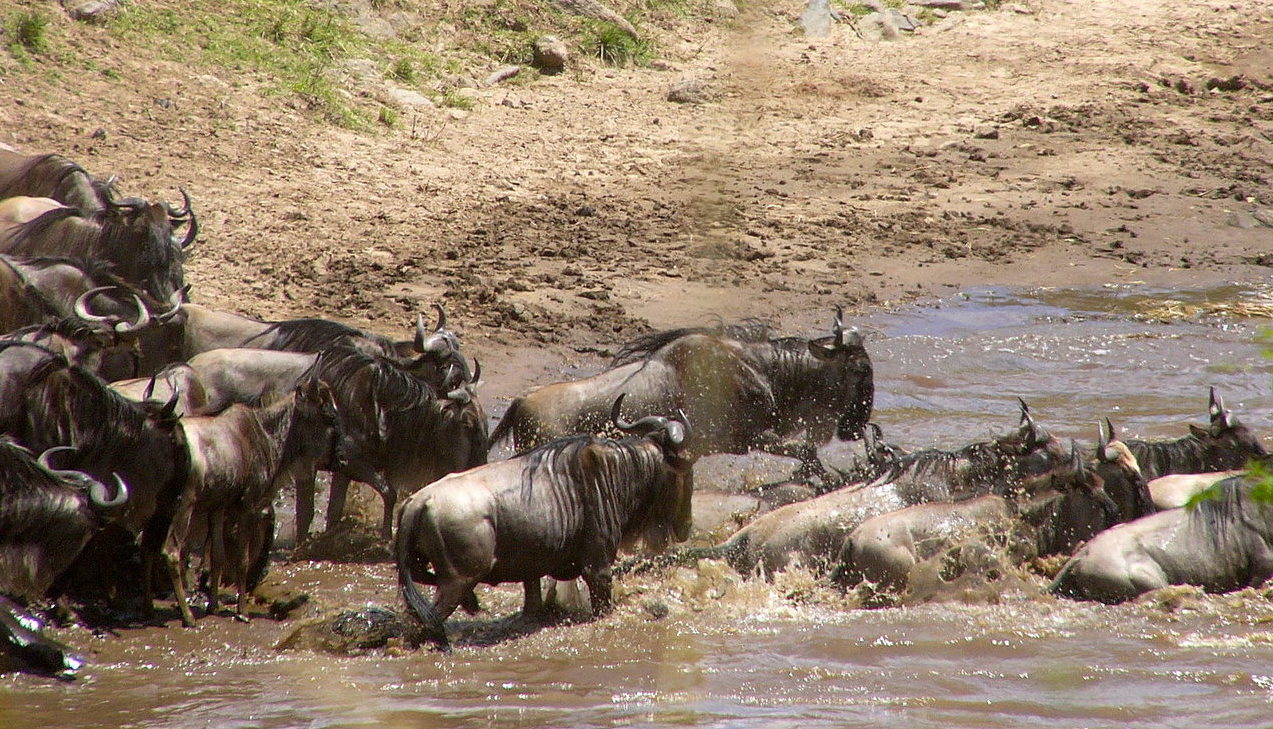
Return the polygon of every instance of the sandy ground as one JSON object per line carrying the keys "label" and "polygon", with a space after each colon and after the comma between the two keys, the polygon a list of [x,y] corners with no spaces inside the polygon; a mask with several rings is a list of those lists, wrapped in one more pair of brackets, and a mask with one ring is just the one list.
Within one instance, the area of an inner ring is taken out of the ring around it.
{"label": "sandy ground", "polygon": [[[176,200],[179,185],[193,194],[203,231],[187,270],[194,301],[271,319],[320,314],[403,338],[416,312],[444,302],[469,354],[482,358],[487,410],[499,414],[511,396],[590,362],[647,329],[753,316],[769,319],[790,335],[819,336],[836,304],[859,308],[942,294],[970,285],[1061,286],[1140,281],[1166,287],[1221,281],[1267,282],[1273,261],[1273,231],[1256,217],[1273,207],[1273,10],[1262,0],[1187,3],[1036,0],[985,12],[952,12],[945,21],[894,41],[864,41],[851,23],[839,23],[826,38],[806,39],[794,24],[803,6],[784,0],[747,9],[733,23],[702,23],[680,36],[653,28],[664,54],[652,67],[617,69],[586,63],[527,85],[472,90],[476,108],[408,111],[400,128],[355,134],[316,121],[287,98],[260,95],[261,79],[119,55],[106,30],[79,25],[73,50],[119,69],[119,79],[16,74],[0,79],[0,140],[28,152],[61,151],[99,174],[118,174],[125,193]],[[702,82],[710,98],[703,103],[671,103],[667,90],[685,80]]]}

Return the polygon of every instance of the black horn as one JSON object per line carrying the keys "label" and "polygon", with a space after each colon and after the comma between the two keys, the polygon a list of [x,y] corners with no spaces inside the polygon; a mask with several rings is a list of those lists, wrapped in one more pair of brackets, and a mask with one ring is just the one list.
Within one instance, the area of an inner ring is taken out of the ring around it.
{"label": "black horn", "polygon": [[435,302],[433,305],[437,312],[439,318],[434,330],[435,333],[440,332],[446,329],[447,323],[446,311],[443,305]]}
{"label": "black horn", "polygon": [[832,330],[836,346],[844,346],[843,312],[843,306],[837,305]]}
{"label": "black horn", "polygon": [[121,321],[115,324],[114,328],[117,333],[124,334],[138,331],[149,325],[151,321],[151,315],[148,309],[144,303],[135,293],[132,297],[139,312],[138,318],[136,322],[131,324]]}

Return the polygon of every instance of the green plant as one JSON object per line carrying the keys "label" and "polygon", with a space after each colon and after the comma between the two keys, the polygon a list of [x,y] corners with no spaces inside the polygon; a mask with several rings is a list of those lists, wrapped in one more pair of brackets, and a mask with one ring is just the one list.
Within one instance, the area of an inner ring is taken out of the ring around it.
{"label": "green plant", "polygon": [[449,88],[442,92],[440,101],[443,106],[464,110],[468,110],[474,108],[476,103],[472,97],[462,94],[458,88]]}
{"label": "green plant", "polygon": [[584,38],[582,45],[584,52],[595,56],[604,63],[620,67],[632,64],[640,64],[648,62],[654,55],[650,42],[643,38],[634,38],[617,25],[597,20],[584,29]]}
{"label": "green plant", "polygon": [[10,16],[7,30],[11,39],[10,44],[11,51],[18,49],[37,54],[44,53],[49,49],[47,31],[49,21],[43,14],[37,11],[17,12]]}
{"label": "green plant", "polygon": [[399,122],[400,116],[397,110],[386,106],[381,106],[379,111],[378,122],[386,127],[393,128],[397,127]]}
{"label": "green plant", "polygon": [[409,84],[414,84],[417,80],[417,74],[415,67],[410,58],[403,57],[397,60],[390,69],[390,76],[394,79],[401,82]]}

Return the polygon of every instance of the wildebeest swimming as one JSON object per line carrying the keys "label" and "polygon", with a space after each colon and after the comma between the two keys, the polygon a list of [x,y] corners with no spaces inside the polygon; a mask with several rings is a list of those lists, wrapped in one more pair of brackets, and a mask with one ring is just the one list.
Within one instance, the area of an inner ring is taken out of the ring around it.
{"label": "wildebeest swimming", "polygon": [[1209,392],[1209,423],[1207,428],[1190,425],[1188,435],[1169,441],[1145,441],[1130,439],[1125,442],[1136,457],[1147,480],[1170,474],[1211,472],[1244,467],[1249,459],[1267,454],[1256,435],[1225,407],[1213,386]]}
{"label": "wildebeest swimming", "polygon": [[[1024,480],[1004,495],[986,495],[955,502],[930,502],[872,517],[853,530],[844,541],[832,581],[849,587],[865,580],[895,592],[905,588],[912,569],[919,563],[947,553],[969,539],[988,548],[997,540],[1017,551],[1016,559],[1069,553],[1078,544],[1118,521],[1118,507],[1105,491],[1105,478],[1081,459],[1077,444],[1072,444],[1070,461],[1043,475]],[[1116,441],[1104,444],[1100,469],[1110,475],[1117,469],[1125,479],[1142,483],[1136,461],[1124,445]]]}
{"label": "wildebeest swimming", "polygon": [[[626,393],[630,409],[638,415],[683,411],[696,427],[687,451],[699,456],[715,453],[744,453],[755,449],[796,457],[818,469],[816,448],[836,434],[845,439],[859,439],[871,413],[874,397],[873,370],[860,333],[844,331],[841,311],[837,310],[830,336],[812,340],[794,337],[774,338],[768,326],[754,322],[741,325],[676,329],[639,338],[622,349],[606,371],[586,379],[548,385],[514,400],[492,434],[492,443],[510,435],[515,449],[526,449],[569,434],[602,431],[610,404],[621,393]],[[803,433],[803,439],[794,443],[784,440]]]}
{"label": "wildebeest swimming", "polygon": [[[394,551],[403,598],[422,622],[430,639],[444,648],[449,643],[443,623],[462,602],[468,603],[477,583],[523,582],[525,598],[523,613],[534,617],[542,608],[540,580],[545,576],[568,581],[582,576],[589,589],[594,614],[603,615],[611,609],[611,566],[619,549],[643,541],[651,550],[660,551],[671,541],[687,539],[691,525],[692,460],[682,451],[689,432],[683,420],[651,415],[629,424],[619,417],[622,396],[614,404],[611,418],[615,427],[629,436],[617,441],[581,434],[549,443],[520,456],[445,477],[413,494],[402,510]],[[437,585],[437,596],[431,603],[420,594],[416,581]]]}
{"label": "wildebeest swimming", "polygon": [[1130,600],[1148,591],[1172,585],[1195,585],[1212,592],[1226,592],[1249,586],[1259,586],[1273,576],[1273,503],[1250,497],[1256,479],[1235,475],[1212,486],[1215,495],[1192,508],[1166,510],[1112,528],[1094,537],[1065,564],[1050,587],[1053,593],[1067,597],[1111,603]]}

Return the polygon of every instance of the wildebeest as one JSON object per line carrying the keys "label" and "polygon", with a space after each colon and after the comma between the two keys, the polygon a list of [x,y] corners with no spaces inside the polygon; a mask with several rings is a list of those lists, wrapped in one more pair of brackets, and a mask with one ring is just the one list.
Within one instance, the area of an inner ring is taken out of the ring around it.
{"label": "wildebeest", "polygon": [[486,463],[489,444],[486,417],[469,384],[460,384],[449,392],[437,392],[433,386],[408,373],[393,359],[370,355],[351,348],[339,347],[324,351],[306,377],[320,380],[331,386],[339,408],[339,432],[329,504],[328,526],[340,519],[350,479],[370,484],[381,496],[384,503],[383,535],[387,539],[391,532],[394,506],[400,493],[410,493],[448,473],[461,471]]}
{"label": "wildebeest", "polygon": [[1211,387],[1209,393],[1209,426],[1205,428],[1189,425],[1190,435],[1171,441],[1152,441],[1130,440],[1125,441],[1136,457],[1147,480],[1170,474],[1211,472],[1244,467],[1249,459],[1267,454],[1256,435],[1224,406],[1223,400]]}
{"label": "wildebeest", "polygon": [[[844,331],[841,312],[837,310],[831,336],[810,340],[794,337],[772,338],[769,327],[756,323],[721,327],[676,329],[645,336],[623,347],[606,371],[586,379],[547,385],[514,400],[492,434],[492,443],[510,435],[515,449],[526,449],[572,433],[598,432],[605,427],[609,405],[621,392],[627,394],[629,406],[637,415],[685,411],[696,433],[685,449],[696,456],[717,453],[744,453],[756,449],[800,458],[806,464],[817,464],[816,446],[837,433],[842,439],[858,439],[871,413],[874,394],[872,365],[859,333]],[[793,443],[783,441],[803,431],[804,440]]]}
{"label": "wildebeest", "polygon": [[0,148],[0,199],[21,196],[53,199],[63,204],[88,213],[98,212],[107,209],[114,200],[109,192],[110,180],[98,180],[76,163],[58,154],[28,155]]}
{"label": "wildebeest", "polygon": [[460,351],[458,337],[447,326],[445,309],[437,303],[438,323],[431,332],[426,329],[421,315],[417,315],[414,338],[407,341],[397,341],[338,322],[320,318],[306,318],[278,321],[264,321],[195,304],[184,304],[177,315],[168,319],[165,325],[148,331],[142,342],[142,374],[150,374],[175,361],[187,361],[201,354],[215,350],[248,348],[303,353],[315,353],[335,347],[346,346],[366,353],[395,359],[415,376],[439,386],[447,373],[456,367],[468,382],[472,376],[467,362]]}
{"label": "wildebeest", "polygon": [[1192,498],[1217,482],[1230,477],[1241,475],[1245,471],[1236,469],[1223,471],[1192,474],[1171,474],[1153,479],[1147,485],[1155,510],[1164,510],[1184,507]]}
{"label": "wildebeest", "polygon": [[[651,415],[630,424],[619,418],[622,395],[612,406],[612,425],[630,436],[616,442],[585,434],[558,440],[515,458],[446,477],[417,491],[404,506],[394,547],[402,595],[424,626],[429,638],[444,648],[449,644],[443,623],[479,583],[523,582],[525,599],[522,613],[533,616],[543,608],[539,582],[544,575],[565,581],[582,577],[589,589],[593,612],[600,616],[611,609],[611,566],[619,549],[643,540],[649,549],[660,551],[671,541],[687,539],[691,525],[692,464],[682,449],[689,433],[683,420]],[[437,596],[431,603],[420,594],[416,581],[437,585]]]}
{"label": "wildebeest", "polygon": [[[141,538],[142,559],[146,569],[140,578],[149,597],[149,568],[159,556],[188,471],[188,457],[172,411],[173,404],[153,405],[134,403],[117,394],[93,374],[47,351],[26,345],[40,357],[34,366],[17,378],[20,394],[13,410],[0,409],[0,431],[11,434],[28,447],[41,450],[67,444],[77,449],[66,465],[105,481],[117,472],[129,484],[130,497],[117,521]],[[16,348],[0,349],[1,356]],[[0,379],[0,394],[5,383]]]}
{"label": "wildebeest", "polygon": [[828,570],[833,564],[848,533],[869,518],[919,503],[951,500],[987,494],[1007,494],[1024,479],[1041,475],[1069,462],[1070,457],[1061,444],[1034,421],[1024,404],[1020,424],[1015,431],[953,451],[927,450],[905,455],[874,482],[849,486],[806,501],[790,504],[762,515],[717,546],[683,550],[660,561],[678,561],[700,558],[724,558],[744,576],[758,571],[767,577],[797,563],[820,573]]}
{"label": "wildebeest", "polygon": [[1064,565],[1049,590],[1066,597],[1112,603],[1130,600],[1148,591],[1172,585],[1196,585],[1210,592],[1225,592],[1262,584],[1273,575],[1273,504],[1250,498],[1255,479],[1235,475],[1212,486],[1215,497],[1201,502],[1195,508],[1169,509],[1112,528],[1094,537]]}
{"label": "wildebeest", "polygon": [[1069,553],[1077,545],[1120,520],[1117,504],[1105,491],[1106,480],[1100,471],[1117,480],[1144,483],[1134,458],[1124,444],[1117,441],[1103,442],[1095,468],[1083,462],[1076,444],[1072,445],[1070,461],[1046,474],[1025,479],[1004,495],[987,495],[956,502],[932,502],[919,504],[868,519],[847,535],[832,580],[847,587],[866,580],[893,591],[903,590],[915,565],[946,553],[968,539],[982,544],[993,540],[1020,550],[1025,544],[1029,547],[1018,558]]}
{"label": "wildebeest", "polygon": [[[329,459],[336,413],[329,387],[315,379],[300,386],[290,394],[255,407],[237,404],[214,416],[183,417],[179,423],[190,455],[189,476],[169,535],[167,562],[172,569],[183,621],[189,626],[193,620],[185,595],[187,561],[194,552],[202,553],[208,574],[208,614],[216,611],[219,589],[224,582],[237,588],[237,615],[244,618],[252,566],[264,548],[264,530],[260,528],[281,486],[288,480],[312,481],[317,467]],[[273,520],[267,520],[272,539]]]}
{"label": "wildebeest", "polygon": [[69,317],[49,323],[24,327],[12,331],[0,338],[0,342],[26,343],[47,349],[88,370],[107,380],[133,376],[137,370],[136,343],[125,334],[121,334],[114,329],[101,329],[88,324],[78,317]]}
{"label": "wildebeest", "polygon": [[124,504],[129,496],[126,486],[117,478],[117,492],[112,496],[104,484],[81,472],[55,469],[47,462],[54,448],[37,459],[10,438],[0,438],[0,594],[30,602],[44,598],[57,577],[70,566],[108,513]]}
{"label": "wildebeest", "polygon": [[[183,289],[185,249],[193,242],[199,228],[187,195],[185,211],[174,211],[166,205],[140,203],[124,215],[89,214],[72,207],[55,207],[29,220],[13,212],[29,198],[11,198],[0,203],[0,252],[22,257],[59,256],[78,259],[96,259],[110,263],[118,276],[137,285],[161,301],[167,301]],[[174,222],[187,225],[186,233],[178,238],[174,232]]]}

